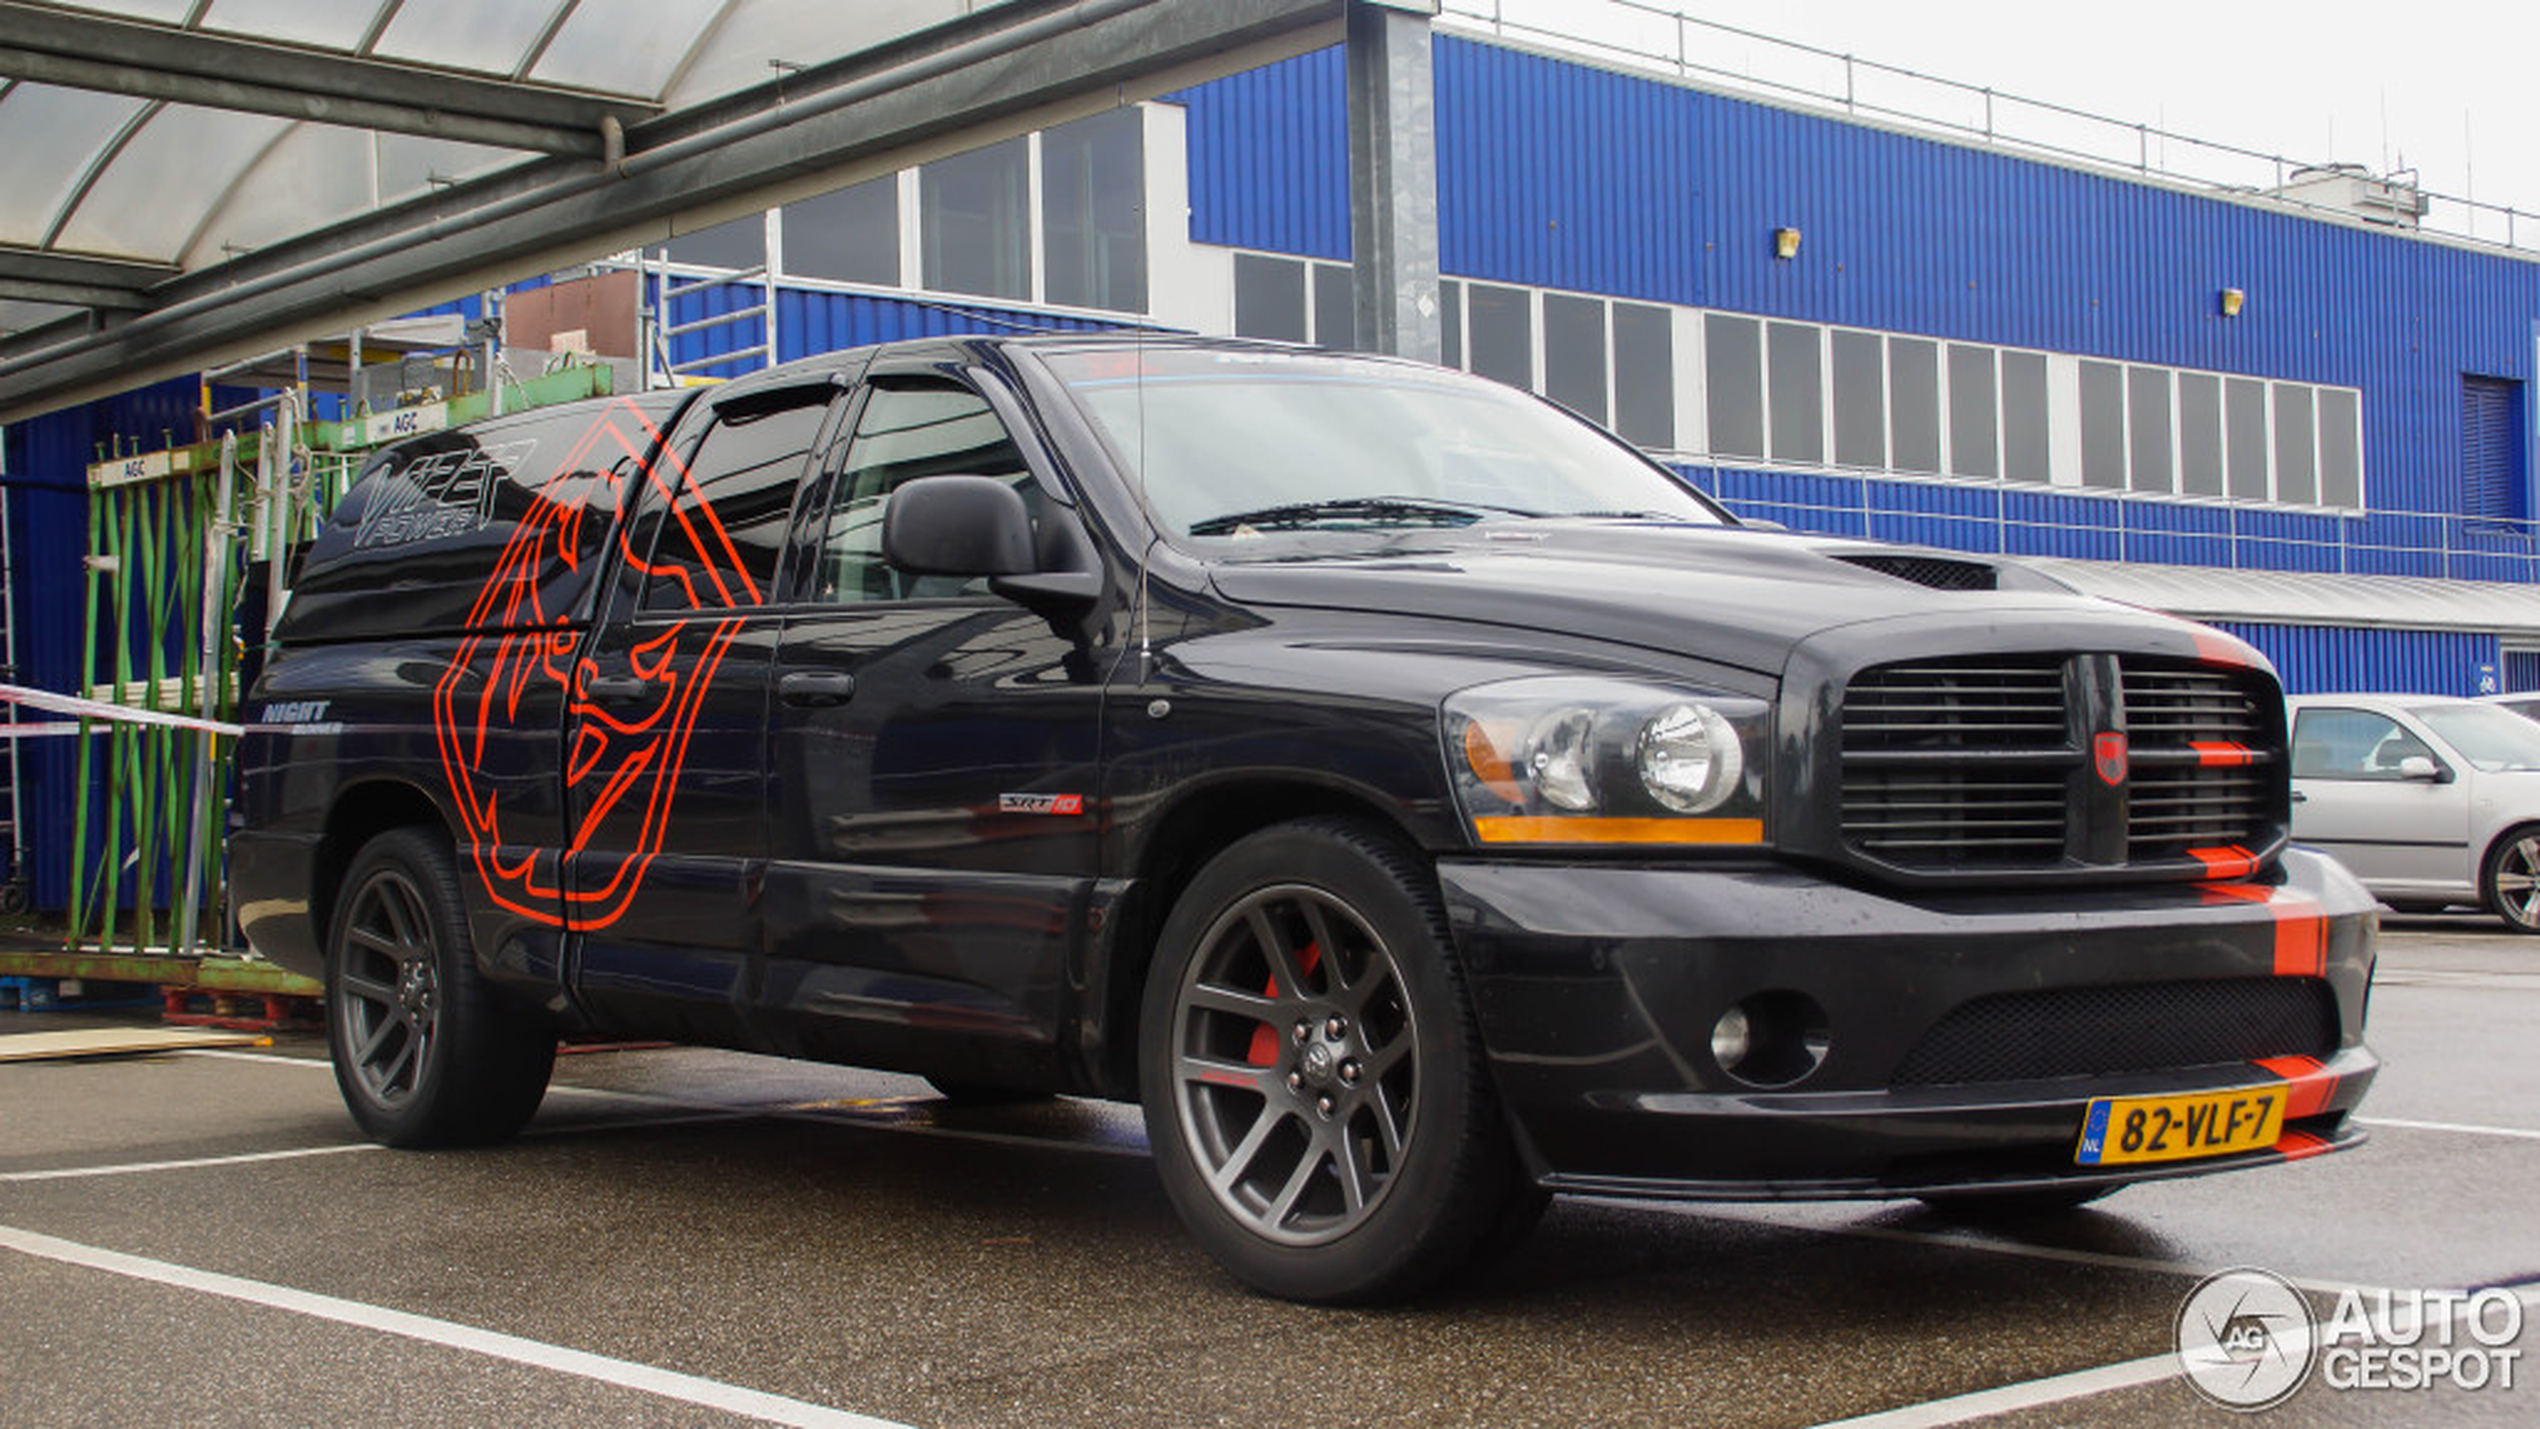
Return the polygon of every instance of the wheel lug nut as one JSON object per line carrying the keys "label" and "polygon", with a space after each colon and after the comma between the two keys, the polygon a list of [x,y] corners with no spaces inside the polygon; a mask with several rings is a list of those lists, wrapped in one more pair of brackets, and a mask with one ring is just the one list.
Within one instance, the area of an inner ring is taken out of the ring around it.
{"label": "wheel lug nut", "polygon": [[1361,1072],[1360,1065],[1353,1060],[1343,1062],[1339,1069],[1339,1077],[1344,1084],[1354,1085],[1360,1080]]}
{"label": "wheel lug nut", "polygon": [[1311,1025],[1309,1021],[1301,1019],[1294,1026],[1292,1033],[1292,1038],[1294,1042],[1301,1045],[1307,1041],[1311,1034]]}
{"label": "wheel lug nut", "polygon": [[1348,1032],[1348,1023],[1345,1017],[1334,1015],[1328,1019],[1324,1028],[1327,1038],[1334,1041],[1340,1041]]}
{"label": "wheel lug nut", "polygon": [[1291,1091],[1301,1090],[1303,1079],[1301,1072],[1292,1069],[1286,1076],[1286,1083]]}
{"label": "wheel lug nut", "polygon": [[1318,1114],[1327,1119],[1333,1115],[1335,1107],[1334,1100],[1330,1096],[1326,1095],[1318,1098],[1316,1103]]}

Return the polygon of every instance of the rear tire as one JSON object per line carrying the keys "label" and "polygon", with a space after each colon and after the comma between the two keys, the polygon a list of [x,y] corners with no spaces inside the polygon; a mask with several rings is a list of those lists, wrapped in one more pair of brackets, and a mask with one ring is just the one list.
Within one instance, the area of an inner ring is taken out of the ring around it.
{"label": "rear tire", "polygon": [[339,1086],[352,1116],[369,1137],[392,1146],[414,1148],[485,1143],[510,1137],[530,1118],[543,1098],[555,1056],[556,1034],[534,1013],[506,999],[478,973],[457,874],[448,845],[436,832],[403,827],[377,836],[358,852],[341,887],[329,933],[326,981],[330,1048]]}
{"label": "rear tire", "polygon": [[2512,829],[2497,839],[2485,858],[2482,880],[2483,901],[2517,933],[2540,934],[2540,825],[2523,825]]}
{"label": "rear tire", "polygon": [[1515,1245],[1540,1212],[1543,1196],[1524,1176],[1494,1092],[1432,878],[1417,858],[1381,829],[1348,820],[1315,820],[1272,827],[1236,843],[1207,864],[1176,903],[1160,938],[1143,1005],[1140,1082],[1150,1142],[1164,1187],[1192,1234],[1236,1277],[1273,1296],[1330,1304],[1406,1299]]}

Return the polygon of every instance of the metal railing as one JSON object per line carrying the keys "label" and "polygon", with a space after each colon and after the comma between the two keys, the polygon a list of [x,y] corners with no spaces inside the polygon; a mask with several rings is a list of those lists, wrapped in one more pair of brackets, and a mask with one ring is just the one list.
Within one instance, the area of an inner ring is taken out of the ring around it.
{"label": "metal railing", "polygon": [[[1615,67],[1667,75],[1709,88],[1742,91],[1834,109],[1849,115],[2050,159],[2076,162],[2283,204],[2299,210],[2359,218],[2355,210],[2274,192],[2307,177],[2352,171],[2330,160],[2300,160],[1927,73],[1691,15],[1676,6],[1641,0],[1442,0],[1441,25]],[[2412,229],[2525,252],[2540,244],[2540,214],[2424,188],[2413,175],[2389,176],[2389,185],[2432,203]],[[1724,41],[1746,41],[1741,68],[1719,63]]]}
{"label": "metal railing", "polygon": [[[768,263],[723,275],[689,276],[664,256],[640,258],[639,272],[650,296],[638,318],[645,332],[639,340],[645,354],[644,388],[667,386],[705,375],[721,365],[740,365],[753,372],[777,362],[777,276]],[[676,300],[725,289],[750,290],[755,302],[679,322],[672,317]],[[721,328],[741,328],[742,346],[678,361],[672,359],[679,337]]]}
{"label": "metal railing", "polygon": [[2540,521],[2399,510],[2336,512],[2213,498],[2148,497],[2138,493],[2017,482],[1903,477],[1853,471],[1782,472],[1681,453],[1653,453],[1740,516],[1764,518],[1807,532],[1934,545],[1976,553],[2055,556],[2259,571],[2429,578],[2507,583],[2540,583]]}

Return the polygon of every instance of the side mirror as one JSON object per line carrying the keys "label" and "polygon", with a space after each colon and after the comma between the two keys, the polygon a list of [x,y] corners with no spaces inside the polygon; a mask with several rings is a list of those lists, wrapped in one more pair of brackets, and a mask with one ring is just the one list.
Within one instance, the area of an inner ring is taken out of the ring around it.
{"label": "side mirror", "polygon": [[985,476],[945,475],[913,479],[892,492],[884,510],[882,549],[886,562],[911,574],[967,577],[1028,575],[1036,570],[1030,516],[1020,495],[1008,483]]}
{"label": "side mirror", "polygon": [[2397,767],[2401,778],[2406,781],[2445,784],[2452,782],[2452,773],[2429,756],[2415,755],[2402,758]]}

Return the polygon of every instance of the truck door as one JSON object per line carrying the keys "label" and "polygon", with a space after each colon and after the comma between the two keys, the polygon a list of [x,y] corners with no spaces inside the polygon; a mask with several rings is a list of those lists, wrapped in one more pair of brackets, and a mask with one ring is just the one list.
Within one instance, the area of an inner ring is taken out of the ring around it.
{"label": "truck door", "polygon": [[766,902],[770,951],[764,1022],[786,1051],[957,1076],[971,1082],[1029,1084],[1046,1069],[1067,1001],[1068,951],[1097,862],[1096,733],[1100,694],[1096,655],[1042,617],[972,581],[906,575],[882,561],[880,531],[891,492],[915,477],[960,473],[1012,481],[1034,513],[1045,550],[1084,540],[1078,518],[1036,441],[1021,440],[980,392],[937,371],[869,378],[823,505],[805,521],[803,557],[776,657],[767,755],[771,840]]}
{"label": "truck door", "polygon": [[627,534],[600,626],[574,672],[562,768],[570,814],[568,921],[582,934],[576,986],[585,1003],[612,1025],[702,1041],[741,1041],[762,926],[761,883],[766,853],[761,767],[770,663],[782,617],[772,599],[799,485],[828,418],[835,389],[825,378],[812,384],[742,392],[691,418],[658,468]]}

